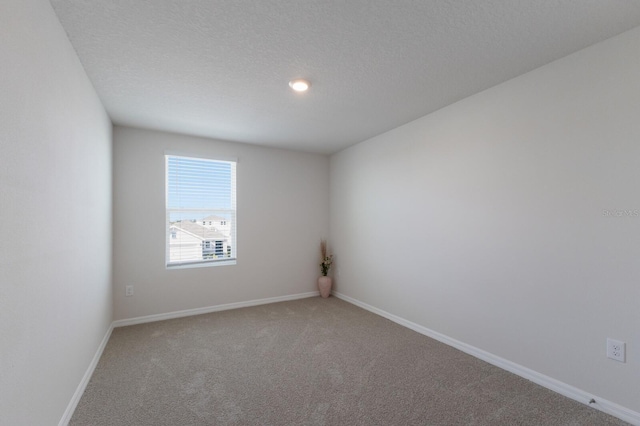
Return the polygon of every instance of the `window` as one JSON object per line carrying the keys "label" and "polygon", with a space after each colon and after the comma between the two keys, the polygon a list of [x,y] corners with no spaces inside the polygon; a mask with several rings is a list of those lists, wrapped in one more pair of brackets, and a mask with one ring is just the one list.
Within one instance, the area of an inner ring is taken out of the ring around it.
{"label": "window", "polygon": [[[166,267],[235,264],[236,252],[236,162],[169,155],[165,155],[166,165]],[[205,225],[208,221],[210,225],[212,220],[224,222],[227,226],[220,228]]]}

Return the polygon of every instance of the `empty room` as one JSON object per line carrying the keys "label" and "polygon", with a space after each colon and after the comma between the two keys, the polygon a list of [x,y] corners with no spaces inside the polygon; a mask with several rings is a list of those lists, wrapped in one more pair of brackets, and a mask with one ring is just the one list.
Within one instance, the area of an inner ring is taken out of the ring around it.
{"label": "empty room", "polygon": [[186,0],[1,0],[0,9],[0,421],[6,425],[640,425],[640,2],[629,0],[440,1],[436,0]]}

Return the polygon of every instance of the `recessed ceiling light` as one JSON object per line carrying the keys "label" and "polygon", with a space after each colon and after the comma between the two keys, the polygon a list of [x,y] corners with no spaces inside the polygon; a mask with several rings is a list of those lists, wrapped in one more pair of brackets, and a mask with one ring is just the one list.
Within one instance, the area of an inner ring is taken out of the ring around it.
{"label": "recessed ceiling light", "polygon": [[301,92],[307,91],[311,84],[308,80],[301,79],[290,80],[289,85],[294,91]]}

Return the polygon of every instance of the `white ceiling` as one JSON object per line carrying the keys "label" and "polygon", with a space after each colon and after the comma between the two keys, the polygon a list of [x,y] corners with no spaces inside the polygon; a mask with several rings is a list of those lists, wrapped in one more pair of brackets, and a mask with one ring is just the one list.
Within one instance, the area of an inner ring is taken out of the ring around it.
{"label": "white ceiling", "polygon": [[[331,153],[391,129],[585,47],[640,25],[640,1],[630,0],[277,0],[50,0],[114,124],[118,124],[314,152]],[[287,81],[300,76],[312,80],[311,90],[302,96],[291,91]]]}

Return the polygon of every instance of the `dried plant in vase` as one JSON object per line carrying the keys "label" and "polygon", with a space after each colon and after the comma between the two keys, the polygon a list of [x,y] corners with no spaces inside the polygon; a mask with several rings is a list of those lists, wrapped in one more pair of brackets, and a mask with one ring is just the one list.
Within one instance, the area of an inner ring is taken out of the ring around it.
{"label": "dried plant in vase", "polygon": [[320,294],[323,298],[328,298],[331,292],[332,282],[331,277],[327,276],[331,268],[333,261],[333,255],[328,254],[328,252],[326,240],[321,240],[320,251],[321,249],[321,261],[320,265],[322,276],[318,280],[318,286]]}
{"label": "dried plant in vase", "polygon": [[331,268],[333,260],[333,255],[327,255],[327,247],[326,240],[321,240],[320,248],[322,261],[320,265],[321,269],[322,276],[327,276]]}

